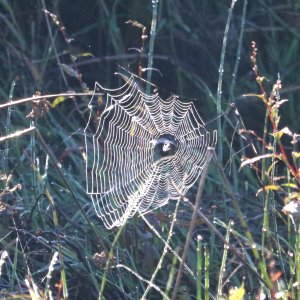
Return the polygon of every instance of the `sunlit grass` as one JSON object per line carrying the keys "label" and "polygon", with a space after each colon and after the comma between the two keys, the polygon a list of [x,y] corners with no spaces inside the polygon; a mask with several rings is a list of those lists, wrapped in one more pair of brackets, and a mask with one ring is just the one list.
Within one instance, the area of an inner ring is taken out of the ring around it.
{"label": "sunlit grass", "polygon": [[[139,62],[146,68],[147,60],[143,55],[141,60],[138,51],[126,49],[141,47],[140,31],[124,22],[131,18],[146,26],[149,35],[152,14],[151,1],[108,1],[100,0],[90,3],[75,1],[70,8],[64,1],[39,1],[35,4],[20,0],[10,1],[0,0],[1,50],[0,105],[19,99],[29,98],[39,92],[43,95],[55,95],[46,99],[50,104],[59,97],[64,97],[54,105],[33,107],[32,101],[0,109],[0,141],[0,298],[12,299],[141,299],[146,289],[149,299],[171,299],[193,211],[197,185],[186,196],[191,204],[182,201],[179,205],[176,222],[173,218],[176,202],[145,216],[151,227],[139,216],[128,222],[121,231],[107,231],[96,216],[85,190],[84,142],[83,129],[87,120],[87,105],[95,80],[108,87],[116,86],[121,82],[114,74],[120,65],[137,74]],[[281,119],[278,131],[287,126],[293,133],[299,131],[297,94],[299,90],[298,71],[299,35],[298,31],[299,5],[295,2],[267,5],[262,0],[250,1],[236,1],[227,36],[226,54],[222,45],[229,7],[227,1],[165,1],[158,3],[156,36],[153,53],[153,66],[161,72],[152,72],[153,82],[160,88],[159,93],[175,93],[190,101],[195,98],[195,104],[206,122],[215,117],[218,105],[219,113],[226,112],[219,121],[222,144],[222,164],[216,160],[211,161],[201,201],[201,212],[208,222],[199,214],[196,220],[188,250],[177,296],[186,299],[225,299],[238,288],[241,296],[245,292],[244,299],[252,299],[260,294],[265,294],[271,299],[300,299],[298,288],[300,277],[299,229],[289,213],[285,215],[280,211],[292,198],[299,187],[296,177],[285,164],[275,164],[271,157],[264,157],[261,165],[256,161],[252,170],[247,165],[240,170],[243,155],[250,159],[268,153],[257,137],[265,137],[274,155],[279,149],[272,130],[264,117],[265,108],[253,97],[241,97],[245,94],[261,94],[253,75],[250,57],[252,40],[256,40],[259,51],[257,62],[261,76],[267,76],[264,81],[266,92],[271,93],[279,72],[282,83],[281,99],[289,99],[278,113]],[[299,167],[298,157],[292,158],[288,144],[288,161]],[[60,24],[56,24],[43,9],[59,16]],[[219,65],[223,53],[221,84],[218,91]],[[275,184],[278,176],[285,176],[285,186]],[[149,39],[145,43],[144,54],[148,53]],[[172,223],[174,227],[173,235],[168,239]],[[216,121],[208,125],[216,129]],[[62,33],[62,25],[66,31],[66,38]],[[258,150],[254,154],[252,145]],[[32,118],[26,117],[33,111]]]}

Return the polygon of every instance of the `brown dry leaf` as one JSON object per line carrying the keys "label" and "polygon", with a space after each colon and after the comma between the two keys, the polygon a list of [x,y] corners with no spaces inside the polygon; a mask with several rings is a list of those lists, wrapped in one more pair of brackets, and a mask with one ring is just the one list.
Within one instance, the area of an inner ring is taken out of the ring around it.
{"label": "brown dry leaf", "polygon": [[[32,100],[31,102],[32,108],[31,112],[25,117],[28,118],[32,119],[34,118],[38,118],[42,116],[49,111],[49,110],[51,106],[50,102],[44,98],[40,99]],[[40,97],[42,93],[38,92],[37,91],[33,97],[36,96]]]}

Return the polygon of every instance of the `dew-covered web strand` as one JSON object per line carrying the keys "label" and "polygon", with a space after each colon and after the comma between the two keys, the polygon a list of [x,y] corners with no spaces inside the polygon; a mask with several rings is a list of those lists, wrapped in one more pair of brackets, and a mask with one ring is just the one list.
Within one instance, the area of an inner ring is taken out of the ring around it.
{"label": "dew-covered web strand", "polygon": [[[124,85],[117,89],[106,89],[97,84],[97,88],[103,90],[105,107],[95,121],[93,117],[93,97],[90,103],[90,118],[85,130],[86,152],[86,170],[87,192],[91,197],[97,214],[108,228],[122,225],[137,212],[142,214],[164,205],[170,200],[180,197],[171,183],[171,179],[184,194],[192,186],[199,176],[205,164],[208,147],[214,147],[216,142],[216,132],[210,133],[206,131],[204,123],[191,102],[187,103],[182,102],[177,96],[172,96],[164,100],[159,97],[158,93],[147,95],[141,91],[133,76],[126,80]],[[97,128],[91,138],[88,134],[91,123]]]}

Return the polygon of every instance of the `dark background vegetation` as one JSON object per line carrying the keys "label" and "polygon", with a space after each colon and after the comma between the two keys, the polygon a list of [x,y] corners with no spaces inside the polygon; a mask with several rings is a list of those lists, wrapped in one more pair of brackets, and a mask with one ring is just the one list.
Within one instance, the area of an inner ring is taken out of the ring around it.
{"label": "dark background vegetation", "polygon": [[[6,206],[0,217],[0,249],[8,251],[10,259],[6,264],[0,282],[0,290],[3,295],[16,294],[25,295],[29,290],[23,285],[28,266],[38,286],[43,290],[48,267],[54,250],[59,248],[65,257],[65,265],[70,299],[97,299],[99,287],[103,276],[103,269],[93,258],[94,254],[109,249],[116,231],[107,231],[95,215],[89,199],[85,193],[84,161],[81,152],[84,145],[83,132],[87,116],[85,112],[89,97],[76,97],[62,102],[40,118],[30,121],[26,116],[31,110],[30,104],[13,107],[9,113],[7,109],[0,110],[0,137],[28,127],[33,122],[62,166],[63,173],[77,197],[82,208],[95,226],[95,233],[83,217],[70,192],[53,167],[53,160],[46,164],[46,154],[34,134],[25,135],[0,144],[0,170],[2,175],[11,176],[8,188],[21,184],[20,188],[13,192],[1,195],[0,199]],[[134,48],[141,48],[141,30],[125,22],[133,19],[145,25],[149,36],[152,13],[151,0],[45,0],[46,8],[58,17],[72,41],[68,46],[57,25],[49,18],[50,29],[54,37],[54,44],[51,40],[41,0],[0,0],[0,105],[9,100],[30,97],[38,91],[43,94],[55,94],[68,91],[83,92],[78,80],[59,67],[54,49],[56,48],[60,62],[78,70],[89,89],[93,90],[95,81],[106,87],[116,87],[123,81],[113,73],[121,71],[119,65],[136,74],[138,69],[139,53]],[[241,52],[237,54],[240,35],[244,0],[238,0],[235,6],[228,36],[225,61],[222,94],[222,108],[225,112],[231,102],[236,104],[247,128],[262,134],[265,112],[264,107],[258,99],[241,95],[258,92],[250,61],[251,41],[255,40],[259,49],[258,62],[261,74],[268,78],[270,90],[279,75],[283,83],[282,98],[288,98],[289,102],[283,106],[282,123],[296,131],[300,130],[298,116],[300,111],[299,100],[300,6],[297,0],[274,1],[268,0],[256,0],[248,1]],[[162,97],[173,93],[181,96],[184,101],[195,100],[195,104],[203,119],[208,121],[216,117],[216,97],[222,41],[231,1],[189,0],[160,0],[154,52],[154,70],[152,81],[159,87]],[[230,155],[242,149],[239,137],[234,134],[236,121],[234,112],[230,111],[228,115],[233,127],[223,118],[225,172],[239,198],[254,235],[260,238],[262,215],[262,203],[254,195],[259,186],[255,174],[248,170],[238,173],[242,152],[230,159]],[[130,220],[118,244],[117,259],[146,278],[153,272],[163,246],[155,236],[148,237],[149,229],[140,219]],[[206,183],[203,207],[209,218],[216,217],[228,224],[229,218],[236,219],[236,214],[223,192],[224,188],[213,166]],[[144,285],[124,269],[110,269],[104,294],[107,299],[137,299],[141,297]],[[220,265],[222,245],[204,224],[196,228],[195,235],[201,234],[211,250],[211,269],[212,293],[216,293],[216,280]],[[186,234],[191,213],[186,207],[182,206],[178,218],[182,225],[176,227],[176,235],[172,247],[180,246]],[[167,231],[170,221],[167,216],[175,207],[171,205],[150,215],[154,224],[158,223],[162,234]],[[195,283],[185,274],[180,293],[182,299],[195,299]],[[168,256],[157,281],[159,286],[164,286],[169,274],[172,256]],[[233,276],[228,284],[240,284],[247,271],[243,268]],[[60,295],[59,288],[55,285],[59,280],[59,266],[53,273],[51,281],[54,294]],[[53,210],[46,195],[46,188],[55,203],[58,216],[58,225],[53,220]],[[258,288],[257,278],[245,284],[250,295],[254,295]],[[196,263],[194,242],[187,261],[194,267]],[[235,84],[232,83],[232,75],[237,58],[239,66]],[[196,186],[188,195],[193,202]],[[147,68],[147,57],[142,57],[142,66]],[[155,291],[149,299],[161,299]],[[145,43],[144,55],[148,50],[149,38]],[[74,55],[78,58],[73,64],[69,55]],[[235,269],[232,262],[227,265],[229,271]],[[4,179],[0,189],[5,190]],[[279,198],[277,206],[283,205]],[[17,236],[22,245],[16,242]],[[6,120],[11,113],[10,122]]]}

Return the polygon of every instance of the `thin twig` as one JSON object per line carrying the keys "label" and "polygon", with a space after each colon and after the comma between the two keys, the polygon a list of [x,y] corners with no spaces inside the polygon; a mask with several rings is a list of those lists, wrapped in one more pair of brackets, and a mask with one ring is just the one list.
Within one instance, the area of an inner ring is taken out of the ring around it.
{"label": "thin twig", "polygon": [[[114,267],[117,268],[123,268],[128,271],[137,278],[142,281],[145,282],[149,285],[150,283],[150,281],[145,279],[136,272],[131,269],[125,265],[121,264],[118,264]],[[158,286],[152,283],[151,282],[151,286],[156,290],[164,297],[168,300],[170,299]]]}
{"label": "thin twig", "polygon": [[107,260],[106,259],[105,269],[102,278],[100,289],[98,296],[98,300],[104,300],[104,299],[103,295],[107,277],[107,273],[109,269],[111,262],[113,259],[113,251],[121,235],[126,224],[123,224],[118,230],[117,234],[115,236],[110,249]]}
{"label": "thin twig", "polygon": [[[174,256],[181,262],[181,258],[172,248],[167,242],[160,234],[151,224],[146,218],[145,216],[141,214],[140,216],[152,231],[163,243]],[[190,269],[186,263],[184,263],[184,266],[187,272],[191,275],[193,279],[196,279],[196,277],[192,270]]]}
{"label": "thin twig", "polygon": [[1,137],[0,138],[0,142],[3,142],[8,140],[11,139],[18,137],[20,137],[22,135],[35,131],[36,128],[34,127],[29,127],[29,128],[22,130],[17,131],[11,134]]}
{"label": "thin twig", "polygon": [[[115,61],[120,62],[120,60],[126,60],[134,58],[148,58],[148,54],[138,53],[135,53],[131,54],[123,54],[113,55],[102,57],[95,57],[74,63],[74,67],[77,67],[91,64],[96,63],[100,63],[104,61]],[[166,56],[168,55],[154,54],[153,57],[154,58],[158,60],[170,60],[170,57]]]}
{"label": "thin twig", "polygon": [[192,235],[195,225],[197,217],[197,212],[200,206],[202,195],[203,190],[206,177],[208,168],[208,163],[211,157],[211,149],[209,149],[208,152],[206,159],[206,163],[203,170],[200,178],[199,185],[196,198],[195,205],[192,216],[189,229],[188,231],[186,240],[182,256],[181,258],[182,260],[179,267],[172,297],[172,300],[176,300],[178,290],[180,283],[181,278],[184,265],[188,252]]}
{"label": "thin twig", "polygon": [[1,104],[0,106],[0,110],[3,109],[8,108],[12,106],[24,104],[31,102],[36,100],[53,98],[62,97],[67,97],[84,96],[100,96],[104,94],[102,93],[93,93],[95,92],[79,93],[72,92],[68,93],[69,92],[65,93],[53,94],[47,95],[35,96],[18,100],[13,100],[15,101],[8,100],[5,104]]}

